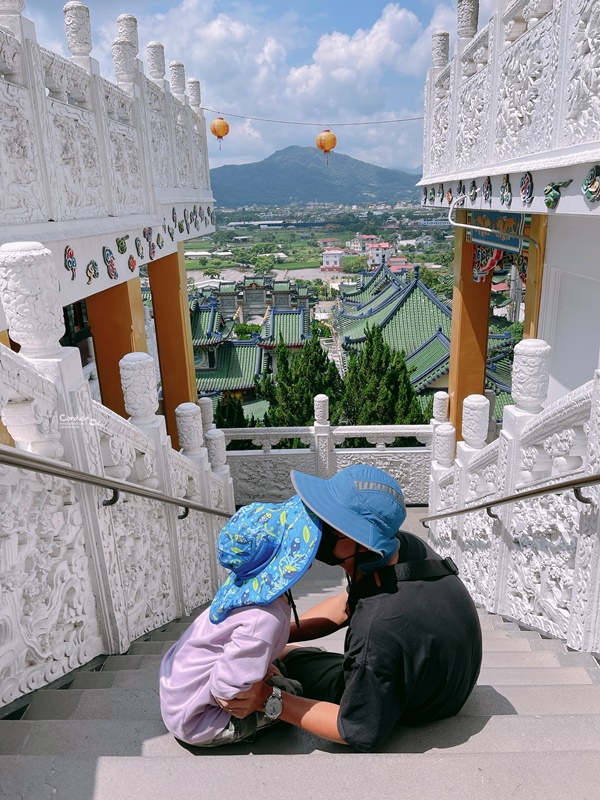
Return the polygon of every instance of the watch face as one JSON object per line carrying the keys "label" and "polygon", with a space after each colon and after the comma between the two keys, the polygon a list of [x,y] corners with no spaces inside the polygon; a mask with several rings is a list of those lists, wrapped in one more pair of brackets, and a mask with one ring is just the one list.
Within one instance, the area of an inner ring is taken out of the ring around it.
{"label": "watch face", "polygon": [[283,709],[283,707],[280,690],[278,694],[272,694],[267,700],[265,704],[265,716],[271,719],[277,719],[280,715]]}

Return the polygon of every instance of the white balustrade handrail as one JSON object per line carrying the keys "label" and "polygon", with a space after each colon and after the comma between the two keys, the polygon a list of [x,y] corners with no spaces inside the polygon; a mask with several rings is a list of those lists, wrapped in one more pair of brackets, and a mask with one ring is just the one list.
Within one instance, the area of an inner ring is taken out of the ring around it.
{"label": "white balustrade handrail", "polygon": [[193,510],[229,519],[232,513],[207,507],[185,498],[175,498],[139,485],[116,479],[90,475],[84,472],[57,463],[4,445],[0,445],[0,464],[26,470],[33,471],[90,485],[109,490],[113,492],[113,499],[104,502],[105,505],[113,505],[118,499],[118,495],[121,491],[149,499],[176,506],[184,509],[184,513],[180,518],[187,516],[187,510]]}

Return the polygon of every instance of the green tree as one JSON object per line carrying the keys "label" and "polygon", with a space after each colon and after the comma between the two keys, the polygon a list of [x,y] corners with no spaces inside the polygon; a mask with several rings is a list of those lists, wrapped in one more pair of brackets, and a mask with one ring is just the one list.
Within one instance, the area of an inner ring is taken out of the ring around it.
{"label": "green tree", "polygon": [[[344,384],[344,391],[338,413],[338,420],[353,425],[398,424],[423,424],[423,418],[416,394],[411,384],[403,352],[392,351],[383,338],[381,328],[377,327],[371,328],[367,327],[365,345],[358,354],[351,354]],[[353,442],[353,446],[369,446],[363,438]],[[406,439],[398,443],[406,445]]]}
{"label": "green tree", "polygon": [[261,326],[256,324],[240,323],[234,327],[234,333],[237,338],[241,340],[248,340],[252,338],[252,332],[260,333],[261,329]]}
{"label": "green tree", "polygon": [[272,256],[262,255],[264,256],[257,256],[253,267],[255,275],[264,275],[270,273],[274,268],[274,260]]}

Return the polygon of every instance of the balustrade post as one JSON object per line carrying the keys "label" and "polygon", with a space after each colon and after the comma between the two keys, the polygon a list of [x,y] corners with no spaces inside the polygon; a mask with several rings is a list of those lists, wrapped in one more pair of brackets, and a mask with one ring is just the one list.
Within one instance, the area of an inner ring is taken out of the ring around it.
{"label": "balustrade post", "polygon": [[215,425],[213,419],[213,407],[211,398],[206,397],[201,397],[198,401],[198,405],[201,411],[202,417],[202,428],[205,435],[207,431],[215,429]]}
{"label": "balustrade post", "polygon": [[314,397],[314,412],[315,416],[314,427],[315,455],[315,473],[318,477],[327,478],[332,477],[335,472],[334,463],[333,438],[329,418],[329,400],[327,395],[320,394]]}
{"label": "balustrade post", "polygon": [[211,503],[213,507],[220,506],[223,510],[228,511],[232,514],[235,512],[235,504],[233,487],[233,483],[230,474],[230,469],[226,462],[226,445],[224,432],[214,427],[205,432],[205,443],[207,447],[209,460],[211,465],[212,471],[219,479],[223,487],[223,494],[222,496],[211,487]]}
{"label": "balustrade post", "polygon": [[185,75],[185,68],[183,63],[179,61],[173,61],[169,63],[170,82],[172,94],[183,104],[187,105],[189,101],[185,93],[186,84]]}
{"label": "balustrade post", "polygon": [[[77,469],[92,475],[105,476],[98,431],[96,427],[89,385],[83,373],[79,350],[72,347],[61,347],[59,339],[64,333],[63,312],[59,302],[58,277],[52,253],[41,244],[34,242],[4,244],[0,249],[0,292],[12,339],[21,345],[20,356],[54,385],[57,391],[57,406],[50,417],[41,416],[41,403],[13,403],[3,408],[3,416],[18,448],[51,458],[61,459]],[[101,517],[99,512],[100,490],[90,486],[76,486],[76,496],[80,503],[86,547],[92,563],[90,571],[104,644],[108,652],[121,652],[129,646],[127,620],[123,613],[124,593],[119,571],[114,569],[118,556],[110,515]]]}
{"label": "balustrade post", "polygon": [[439,426],[448,422],[449,402],[449,396],[447,392],[443,391],[439,391],[434,394],[433,405],[433,416],[430,421],[430,424],[432,428],[432,461],[436,459],[435,451],[436,431]]}
{"label": "balustrade post", "polygon": [[[155,444],[156,464],[157,490],[169,496],[174,496],[169,457],[172,447],[170,438],[167,433],[164,416],[155,414],[158,408],[158,395],[155,366],[152,358],[148,353],[136,352],[126,354],[119,362],[119,368],[126,412],[130,415],[129,421],[149,438]],[[182,570],[176,518],[177,510],[173,505],[164,505],[164,515],[169,543],[171,562],[171,573],[177,614],[182,615],[185,608]]]}
{"label": "balustrade post", "polygon": [[[443,513],[446,509],[443,505],[440,481],[441,476],[454,466],[456,446],[456,432],[454,426],[448,422],[441,422],[434,429],[432,446],[434,454],[431,465],[431,470],[429,482],[429,514]],[[446,529],[454,523],[451,519],[449,522],[441,521],[430,522],[429,539],[433,546],[441,550],[449,548],[450,542],[442,543],[438,534],[441,530]],[[452,543],[450,552],[443,554],[454,556],[454,544]]]}
{"label": "balustrade post", "polygon": [[[539,339],[524,339],[515,346],[512,376],[512,397],[515,403],[504,408],[502,429],[499,436],[497,497],[503,497],[514,493],[521,476],[521,436],[523,429],[532,417],[541,411],[547,396],[550,370],[551,346]],[[494,533],[490,563],[488,610],[498,613],[507,613],[507,585],[512,544],[511,527],[513,512],[513,505],[503,505],[496,510],[500,519],[494,522]]]}

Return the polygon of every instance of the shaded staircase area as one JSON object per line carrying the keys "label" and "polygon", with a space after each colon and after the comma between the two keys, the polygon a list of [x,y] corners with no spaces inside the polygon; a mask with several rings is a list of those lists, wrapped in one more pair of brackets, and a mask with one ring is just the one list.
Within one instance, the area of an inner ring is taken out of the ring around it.
{"label": "shaded staircase area", "polygon": [[[12,719],[0,720],[0,799],[5,800],[166,800],[170,798],[237,798],[241,797],[330,798],[387,798],[453,800],[523,798],[594,800],[600,796],[600,667],[593,655],[568,651],[564,644],[480,610],[484,644],[483,669],[473,694],[457,717],[418,727],[398,729],[380,753],[364,754],[327,742],[282,723],[264,731],[253,743],[206,750],[183,747],[165,730],[159,714],[158,673],[162,655],[190,624],[195,614],[169,624],[134,643],[126,655],[107,657],[96,671],[82,670],[68,678],[62,687],[38,690]],[[300,612],[343,588],[338,571],[316,563],[294,591]],[[330,650],[343,651],[343,631],[322,641]]]}

